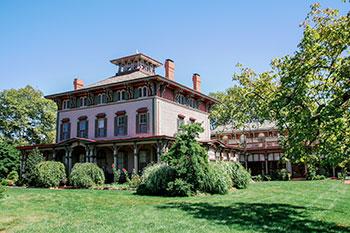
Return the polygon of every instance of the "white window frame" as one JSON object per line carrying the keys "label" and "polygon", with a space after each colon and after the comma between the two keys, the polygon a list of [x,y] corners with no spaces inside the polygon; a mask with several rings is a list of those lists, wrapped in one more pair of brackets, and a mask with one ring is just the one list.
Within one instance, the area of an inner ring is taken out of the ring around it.
{"label": "white window frame", "polygon": [[68,109],[69,101],[70,100],[63,100],[62,104],[62,108],[63,110]]}

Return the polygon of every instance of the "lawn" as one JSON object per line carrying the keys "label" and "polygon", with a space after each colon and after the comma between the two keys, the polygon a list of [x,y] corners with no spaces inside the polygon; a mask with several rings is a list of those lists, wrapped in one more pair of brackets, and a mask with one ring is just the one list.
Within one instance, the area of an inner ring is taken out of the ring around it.
{"label": "lawn", "polygon": [[145,196],[139,196],[130,191],[96,190],[60,190],[38,189],[9,189],[9,196],[0,201],[0,231],[13,232],[143,232],[326,232],[350,232],[350,185],[345,185],[338,181],[289,181],[287,182],[267,182],[251,184],[248,189],[234,191],[226,195],[215,195],[180,198]]}

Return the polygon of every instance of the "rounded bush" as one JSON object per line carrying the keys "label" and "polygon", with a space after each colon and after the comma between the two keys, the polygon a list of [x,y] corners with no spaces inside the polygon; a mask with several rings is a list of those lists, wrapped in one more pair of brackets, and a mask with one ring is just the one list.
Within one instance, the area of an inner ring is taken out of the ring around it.
{"label": "rounded bush", "polygon": [[210,168],[209,172],[206,176],[206,183],[205,181],[206,188],[206,192],[213,194],[225,194],[229,191],[232,186],[232,182],[230,177],[229,174],[229,169],[227,165],[226,164],[228,163],[218,162],[212,162],[214,163],[210,163],[209,169]]}
{"label": "rounded bush", "polygon": [[174,180],[174,175],[175,171],[166,164],[164,163],[156,163],[148,166],[144,169],[142,176],[142,183],[137,190],[137,193],[142,194],[164,195],[167,194],[167,190],[168,184],[169,182]]}
{"label": "rounded bush", "polygon": [[5,197],[5,196],[7,192],[7,188],[4,186],[0,184],[0,199],[4,197]]}
{"label": "rounded bush", "polygon": [[58,187],[61,181],[61,180],[66,178],[65,169],[64,165],[60,162],[50,161],[44,161],[46,162],[41,162],[36,165],[34,175],[35,173],[36,179],[35,186],[42,187]]}
{"label": "rounded bush", "polygon": [[235,187],[239,189],[243,189],[248,187],[248,186],[251,181],[251,176],[249,172],[238,162],[231,162],[227,163],[229,167],[228,172],[229,170],[229,175],[231,178],[233,185],[233,187]]}
{"label": "rounded bush", "polygon": [[103,170],[100,168],[94,163],[76,163],[73,168],[69,177],[69,182],[72,186],[77,187],[86,188],[90,187],[94,185],[100,185],[104,184],[105,178]]}

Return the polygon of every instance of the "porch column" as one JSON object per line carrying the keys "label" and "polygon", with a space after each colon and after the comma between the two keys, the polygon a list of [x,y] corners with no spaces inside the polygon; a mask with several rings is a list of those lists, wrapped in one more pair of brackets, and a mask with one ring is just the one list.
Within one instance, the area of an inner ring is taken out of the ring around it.
{"label": "porch column", "polygon": [[56,161],[56,152],[54,148],[52,150],[52,161]]}
{"label": "porch column", "polygon": [[268,169],[268,156],[266,152],[264,153],[265,163],[265,173],[268,174],[269,174]]}
{"label": "porch column", "polygon": [[245,167],[248,171],[248,155],[244,155],[245,159]]}
{"label": "porch column", "polygon": [[86,155],[85,162],[89,162],[89,155],[90,149],[89,151],[89,146],[86,146],[85,151],[86,149]]}
{"label": "porch column", "polygon": [[291,162],[289,161],[286,162],[286,167],[287,171],[291,173],[292,175],[292,169]]}
{"label": "porch column", "polygon": [[334,177],[336,177],[336,171],[334,167],[332,168],[333,176]]}
{"label": "porch column", "polygon": [[68,147],[66,147],[65,150],[66,154],[65,155],[65,163],[67,172],[68,174],[68,164],[69,166],[68,162],[69,156]]}
{"label": "porch column", "polygon": [[160,143],[161,142],[157,141],[157,163],[161,162],[160,161]]}
{"label": "porch column", "polygon": [[137,175],[138,171],[138,166],[137,151],[137,145],[135,141],[134,143],[134,168]]}
{"label": "porch column", "polygon": [[69,167],[68,174],[72,173],[71,172],[72,166],[72,148],[69,147],[69,151],[68,149],[69,153],[68,151],[69,161]]}

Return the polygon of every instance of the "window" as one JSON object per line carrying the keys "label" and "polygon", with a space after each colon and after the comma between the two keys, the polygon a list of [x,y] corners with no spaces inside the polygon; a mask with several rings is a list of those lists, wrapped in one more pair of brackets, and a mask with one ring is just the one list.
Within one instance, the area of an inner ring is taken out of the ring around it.
{"label": "window", "polygon": [[68,109],[69,107],[69,100],[63,100],[62,107],[62,109]]}
{"label": "window", "polygon": [[82,117],[78,118],[79,122],[78,120],[77,127],[77,137],[87,138],[88,136],[88,121],[86,116],[84,117]]}
{"label": "window", "polygon": [[114,121],[115,127],[115,136],[122,135],[127,135],[127,116],[125,115],[125,111],[115,113],[118,115],[115,118],[115,123]]}
{"label": "window", "polygon": [[102,113],[101,113],[97,115],[97,119],[95,121],[95,137],[106,137],[107,131],[107,118],[105,118],[106,114]]}
{"label": "window", "polygon": [[126,100],[126,91],[124,90],[120,91],[117,91],[117,101]]}
{"label": "window", "polygon": [[147,151],[145,150],[141,150],[139,154],[139,168],[141,172],[143,169],[144,168],[147,166]]}
{"label": "window", "polygon": [[196,120],[195,118],[191,117],[190,118],[190,122],[188,123],[193,124],[194,124]]}
{"label": "window", "polygon": [[145,85],[144,87],[138,87],[137,92],[137,97],[147,97],[148,95],[148,89]]}
{"label": "window", "polygon": [[124,162],[124,154],[126,154],[122,151],[123,152],[118,152],[117,159],[117,169],[122,170],[124,167],[125,169]]}
{"label": "window", "polygon": [[144,107],[137,110],[138,114],[136,116],[136,133],[147,133],[149,132],[149,128],[150,122],[149,123],[150,116],[149,118],[148,108]]}
{"label": "window", "polygon": [[178,115],[177,124],[177,130],[179,131],[181,127],[184,123],[184,120],[185,116],[181,114]]}
{"label": "window", "polygon": [[87,106],[87,97],[80,97],[80,106],[78,107],[82,107]]}
{"label": "window", "polygon": [[61,124],[60,131],[60,140],[65,140],[70,138],[70,123],[68,118],[64,118],[66,119],[63,119]]}
{"label": "window", "polygon": [[97,97],[97,104],[101,104],[106,103],[106,99],[105,94],[99,94]]}

